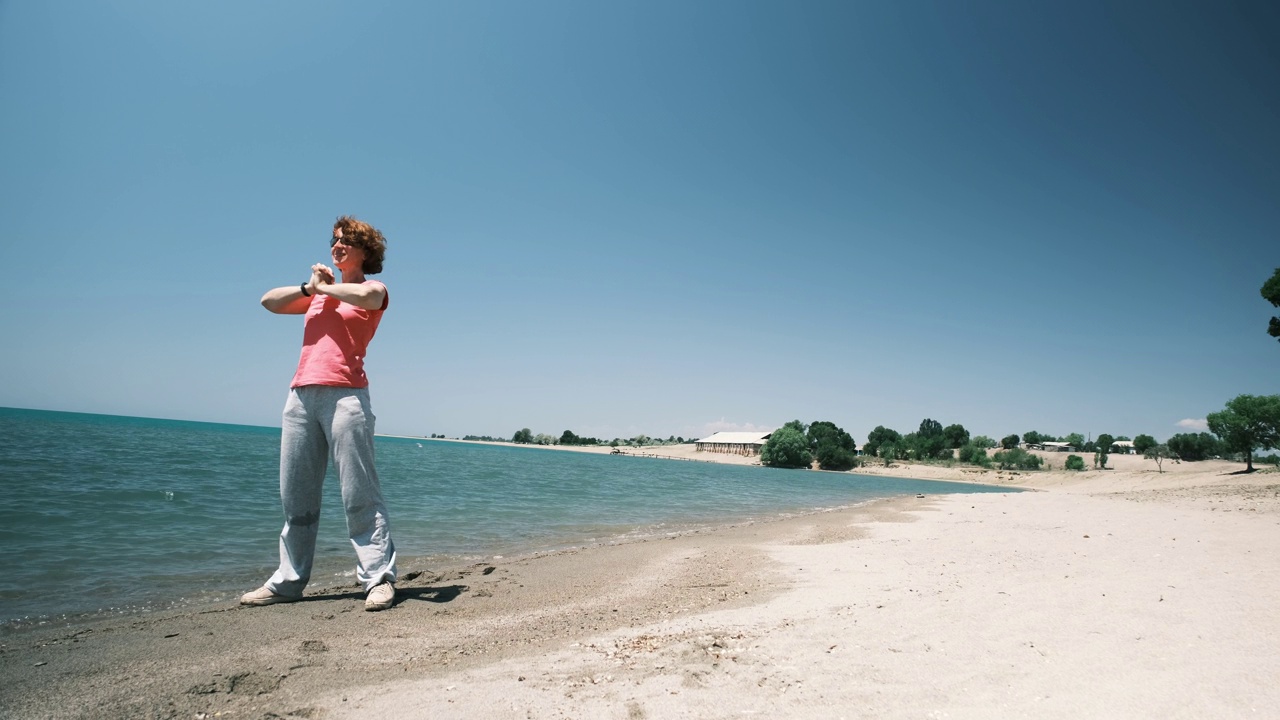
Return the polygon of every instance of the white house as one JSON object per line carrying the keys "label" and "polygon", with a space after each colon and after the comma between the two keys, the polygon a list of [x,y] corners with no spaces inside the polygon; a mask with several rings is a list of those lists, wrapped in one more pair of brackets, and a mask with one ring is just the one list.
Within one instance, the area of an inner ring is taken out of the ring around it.
{"label": "white house", "polygon": [[773,431],[761,433],[757,432],[718,432],[708,437],[695,442],[696,451],[727,453],[749,456],[759,455],[761,448],[770,437]]}

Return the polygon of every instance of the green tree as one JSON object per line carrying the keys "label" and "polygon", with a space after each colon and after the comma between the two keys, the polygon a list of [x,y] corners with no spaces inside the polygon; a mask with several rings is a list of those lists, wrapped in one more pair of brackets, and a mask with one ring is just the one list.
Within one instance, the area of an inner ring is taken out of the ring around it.
{"label": "green tree", "polygon": [[972,438],[972,443],[976,446],[983,449],[988,449],[996,447],[997,445],[996,441],[989,437],[984,435],[980,435]]}
{"label": "green tree", "polygon": [[1202,432],[1200,433],[1179,433],[1171,437],[1166,443],[1173,456],[1183,461],[1193,462],[1198,461],[1221,454],[1221,443],[1212,434]]}
{"label": "green tree", "polygon": [[917,435],[924,438],[941,437],[943,434],[943,427],[940,422],[925,417],[920,424]]}
{"label": "green tree", "polygon": [[824,443],[817,448],[816,458],[821,469],[835,471],[847,471],[857,466],[858,460],[855,453],[835,443]]}
{"label": "green tree", "polygon": [[970,433],[961,424],[952,424],[943,429],[942,433],[948,448],[953,449],[961,447],[970,441]]}
{"label": "green tree", "polygon": [[803,432],[789,423],[772,433],[770,437],[761,449],[761,463],[767,466],[783,468],[806,468],[811,465],[812,459],[808,439]]}
{"label": "green tree", "polygon": [[1076,449],[1082,449],[1086,441],[1085,437],[1079,433],[1069,433],[1064,440],[1064,441]]}
{"label": "green tree", "polygon": [[1016,433],[1003,437],[1000,444],[1003,449],[1008,450],[1018,447],[1020,440],[1019,436]]}
{"label": "green tree", "polygon": [[1067,458],[1064,466],[1066,470],[1081,471],[1085,470],[1085,464],[1083,458],[1078,455],[1071,454]]}
{"label": "green tree", "polygon": [[[1280,268],[1277,268],[1270,279],[1264,283],[1261,289],[1261,295],[1275,307],[1280,307]],[[1280,317],[1273,316],[1270,320],[1267,334],[1280,340]]]}
{"label": "green tree", "polygon": [[816,421],[808,427],[807,433],[810,449],[818,461],[820,468],[826,470],[845,471],[857,466],[856,445],[852,437],[845,431],[829,421]]}
{"label": "green tree", "polygon": [[1023,434],[1023,441],[1028,444],[1039,444],[1045,439],[1039,432],[1032,430]]}
{"label": "green tree", "polygon": [[523,428],[514,434],[512,441],[513,443],[526,444],[533,442],[533,434],[529,428]]}
{"label": "green tree", "polygon": [[1133,439],[1135,453],[1146,455],[1147,450],[1154,447],[1158,444],[1154,437],[1144,434],[1139,434]]}
{"label": "green tree", "polygon": [[950,458],[952,453],[944,434],[943,426],[938,421],[927,418],[921,422],[918,432],[909,434],[903,439],[904,444],[908,445],[914,458],[921,460],[944,458]]}
{"label": "green tree", "polygon": [[885,466],[889,467],[893,460],[901,458],[901,448],[897,442],[888,442],[881,445],[878,450],[880,456],[883,460]]}
{"label": "green tree", "polygon": [[1167,444],[1158,444],[1147,447],[1144,453],[1144,458],[1154,460],[1157,464],[1158,470],[1161,474],[1163,472],[1162,467],[1163,462],[1167,459],[1175,456]]}
{"label": "green tree", "polygon": [[856,451],[856,445],[852,437],[843,429],[828,421],[816,421],[807,428],[807,439],[809,440],[811,449],[816,450],[824,444],[832,444],[850,451]]}
{"label": "green tree", "polygon": [[1095,458],[1098,466],[1105,469],[1107,464],[1108,456],[1114,443],[1114,437],[1108,434],[1104,433],[1097,436]]}
{"label": "green tree", "polygon": [[576,445],[581,444],[581,438],[570,430],[565,430],[559,440],[559,444],[564,445]]}
{"label": "green tree", "polygon": [[872,456],[883,455],[880,451],[881,447],[886,444],[896,444],[901,441],[902,437],[897,431],[877,425],[870,433],[867,441],[864,445],[863,450],[864,454]]}
{"label": "green tree", "polygon": [[1245,454],[1248,472],[1253,472],[1253,451],[1258,448],[1269,450],[1280,446],[1280,395],[1258,396],[1243,394],[1227,402],[1224,410],[1209,414],[1206,418],[1211,431],[1221,439],[1224,447],[1228,452]]}

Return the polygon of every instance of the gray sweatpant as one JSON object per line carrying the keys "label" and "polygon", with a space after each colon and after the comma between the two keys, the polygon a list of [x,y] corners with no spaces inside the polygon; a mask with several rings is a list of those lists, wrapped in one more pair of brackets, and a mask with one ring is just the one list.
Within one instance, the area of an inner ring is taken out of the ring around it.
{"label": "gray sweatpant", "polygon": [[367,389],[321,386],[306,386],[291,389],[283,414],[280,471],[280,491],[286,521],[279,540],[280,566],[265,586],[275,593],[291,597],[301,596],[311,574],[317,535],[322,488],[330,452],[340,482],[349,535],[357,556],[356,577],[366,591],[385,581],[396,581],[396,556],[386,509],[374,463],[374,417]]}

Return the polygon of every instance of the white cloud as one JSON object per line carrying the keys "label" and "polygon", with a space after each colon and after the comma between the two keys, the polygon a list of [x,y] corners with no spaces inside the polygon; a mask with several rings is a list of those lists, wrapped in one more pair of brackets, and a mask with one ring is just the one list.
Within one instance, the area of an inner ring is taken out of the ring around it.
{"label": "white cloud", "polygon": [[1178,421],[1175,425],[1181,428],[1201,432],[1207,431],[1208,427],[1206,419],[1198,419],[1189,418]]}

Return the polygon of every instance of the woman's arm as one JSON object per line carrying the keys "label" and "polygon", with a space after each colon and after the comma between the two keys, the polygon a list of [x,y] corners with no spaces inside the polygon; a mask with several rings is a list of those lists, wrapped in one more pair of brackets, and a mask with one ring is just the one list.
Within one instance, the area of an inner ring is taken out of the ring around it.
{"label": "woman's arm", "polygon": [[[310,306],[311,298],[304,295],[299,285],[276,288],[269,291],[261,298],[261,305],[272,313],[283,314],[305,314]],[[313,288],[308,287],[307,292],[314,294]]]}
{"label": "woman's arm", "polygon": [[267,292],[261,299],[261,304],[269,311],[279,314],[305,314],[310,306],[311,299],[318,291],[318,285],[322,283],[332,283],[333,277],[332,272],[322,264],[312,265],[312,276],[306,283],[296,286],[276,288]]}
{"label": "woman's arm", "polygon": [[340,283],[318,283],[315,290],[320,293],[367,310],[377,310],[382,309],[386,296],[386,289],[380,284]]}

